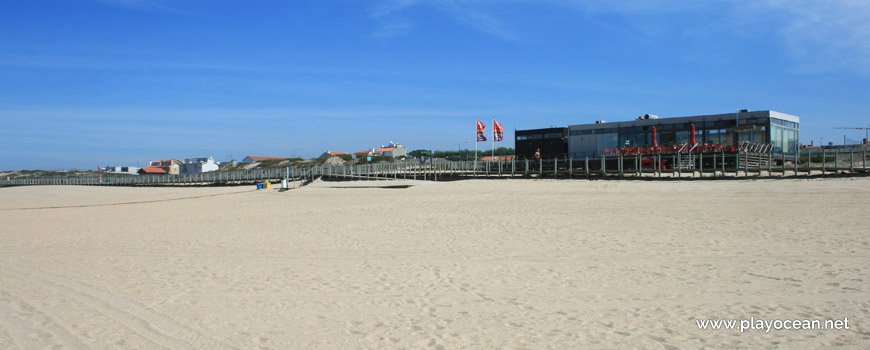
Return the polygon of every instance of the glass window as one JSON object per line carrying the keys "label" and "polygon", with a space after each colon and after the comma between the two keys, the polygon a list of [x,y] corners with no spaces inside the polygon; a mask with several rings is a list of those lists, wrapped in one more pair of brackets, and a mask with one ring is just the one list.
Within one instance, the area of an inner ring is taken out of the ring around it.
{"label": "glass window", "polygon": [[689,131],[679,131],[675,132],[675,144],[679,145],[686,144],[688,143],[689,139]]}
{"label": "glass window", "polygon": [[603,149],[609,149],[618,147],[618,138],[616,134],[612,134],[610,135],[602,135],[597,138],[598,142],[598,150],[600,155]]}
{"label": "glass window", "polygon": [[662,146],[668,146],[673,145],[675,144],[674,139],[674,132],[672,131],[665,131],[667,132],[662,132],[658,134],[659,141],[659,145]]}
{"label": "glass window", "polygon": [[719,120],[714,123],[716,127],[720,128],[733,127],[735,123],[735,121],[733,120]]}
{"label": "glass window", "polygon": [[712,144],[717,143],[719,143],[719,135],[718,130],[713,129],[715,130],[707,130],[705,131],[705,135],[704,142]]}
{"label": "glass window", "polygon": [[734,144],[732,132],[728,129],[721,129],[719,130],[720,134],[720,143],[723,145],[732,145]]}
{"label": "glass window", "polygon": [[771,127],[771,144],[775,153],[780,153],[783,151],[782,132],[783,129],[780,127],[775,125]]}

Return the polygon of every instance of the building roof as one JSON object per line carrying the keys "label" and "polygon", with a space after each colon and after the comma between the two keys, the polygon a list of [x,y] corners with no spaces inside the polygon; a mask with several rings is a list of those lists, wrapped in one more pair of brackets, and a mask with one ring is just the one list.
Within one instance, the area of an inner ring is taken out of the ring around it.
{"label": "building roof", "polygon": [[326,153],[330,154],[331,155],[337,156],[338,155],[348,155],[348,153],[342,152],[337,152],[327,151]]}
{"label": "building roof", "polygon": [[[600,129],[622,127],[647,126],[653,126],[680,123],[698,123],[706,121],[725,120],[737,120],[738,113],[730,113],[676,117],[670,117],[664,118],[660,117],[651,119],[638,119],[613,122],[605,122],[598,124],[594,123],[573,125],[569,126],[570,130],[593,129]],[[799,123],[799,117],[787,114],[769,110],[762,110],[758,111],[739,111],[739,119],[750,118],[758,118],[771,117],[797,123]],[[519,129],[516,133],[520,134]]]}
{"label": "building roof", "polygon": [[353,154],[367,154],[373,151],[371,150],[364,150],[362,151],[356,152]]}
{"label": "building roof", "polygon": [[145,167],[140,169],[139,172],[150,174],[166,174],[165,170],[159,167],[154,167],[148,166],[150,167]]}
{"label": "building roof", "polygon": [[245,158],[248,158],[255,161],[272,160],[280,160],[289,159],[286,157],[278,157],[258,156],[248,156]]}
{"label": "building roof", "polygon": [[383,152],[395,150],[398,147],[382,147],[375,150],[377,152]]}

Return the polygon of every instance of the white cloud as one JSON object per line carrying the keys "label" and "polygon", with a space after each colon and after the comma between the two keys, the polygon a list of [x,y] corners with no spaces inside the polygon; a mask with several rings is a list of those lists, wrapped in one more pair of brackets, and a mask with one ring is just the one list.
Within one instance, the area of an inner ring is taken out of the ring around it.
{"label": "white cloud", "polygon": [[[400,16],[403,11],[415,6],[425,6],[446,14],[457,21],[503,40],[516,41],[523,37],[512,24],[511,19],[496,15],[495,6],[528,5],[545,5],[572,10],[592,19],[605,14],[623,15],[635,33],[646,36],[681,35],[699,40],[726,33],[748,38],[759,37],[784,50],[795,72],[810,73],[842,71],[870,76],[870,1],[864,0],[632,0],[519,0],[507,1],[485,0],[384,0],[376,3],[371,12],[372,17],[381,21]],[[664,19],[652,24],[647,21],[655,17]],[[378,32],[392,33],[387,26]]]}
{"label": "white cloud", "polygon": [[387,39],[396,37],[401,36],[406,34],[410,31],[413,26],[413,23],[406,21],[399,22],[392,22],[382,23],[380,27],[376,31],[372,33],[372,36],[379,39]]}
{"label": "white cloud", "polygon": [[[785,49],[797,72],[812,73],[835,71],[846,71],[866,75],[870,74],[870,2],[866,0],[708,0],[704,1],[674,0],[649,1],[641,0],[608,1],[604,0],[579,1],[565,0],[549,0],[552,5],[572,8],[588,14],[613,13],[622,14],[630,19],[642,16],[659,15],[674,15],[674,23],[686,23],[693,19],[703,18],[706,22],[696,23],[696,27],[686,29],[683,34],[701,38],[727,32],[744,37],[763,36],[775,45]],[[638,25],[641,33],[655,35],[657,30]]]}
{"label": "white cloud", "polygon": [[[514,41],[519,40],[520,36],[514,31],[505,22],[489,13],[486,6],[495,2],[481,1],[439,0],[422,1],[416,0],[386,0],[376,2],[370,13],[371,17],[381,22],[381,26],[372,35],[379,38],[396,36],[407,32],[413,24],[406,19],[399,22],[390,21],[400,16],[402,11],[415,6],[424,6],[446,14],[458,22],[499,38],[503,40]],[[401,25],[399,28],[404,30],[396,30],[396,25]]]}
{"label": "white cloud", "polygon": [[780,17],[778,33],[785,47],[797,62],[801,71],[814,71],[847,70],[866,75],[870,74],[870,2],[863,0],[818,1],[768,0],[753,4],[747,4],[746,8],[759,14],[775,18]]}

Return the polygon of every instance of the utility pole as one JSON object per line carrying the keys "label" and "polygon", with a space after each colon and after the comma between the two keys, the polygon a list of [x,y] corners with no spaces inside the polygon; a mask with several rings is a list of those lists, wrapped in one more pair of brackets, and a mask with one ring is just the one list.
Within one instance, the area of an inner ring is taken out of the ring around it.
{"label": "utility pole", "polygon": [[[866,126],[868,127],[834,127],[834,129],[845,129],[864,130],[865,132],[865,140],[870,140],[870,125]],[[844,136],[844,141],[845,139],[845,134]],[[845,140],[844,143],[845,145]]]}

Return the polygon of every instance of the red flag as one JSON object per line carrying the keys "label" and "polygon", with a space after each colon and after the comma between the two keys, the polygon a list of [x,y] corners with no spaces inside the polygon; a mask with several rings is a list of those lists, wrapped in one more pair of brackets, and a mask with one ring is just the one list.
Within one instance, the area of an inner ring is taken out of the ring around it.
{"label": "red flag", "polygon": [[481,121],[477,120],[477,142],[480,142],[487,141],[486,136],[485,138],[484,132],[485,126]]}
{"label": "red flag", "polygon": [[504,130],[503,132],[502,124],[498,122],[495,120],[493,120],[493,127],[494,141],[501,141],[503,140],[503,136]]}

